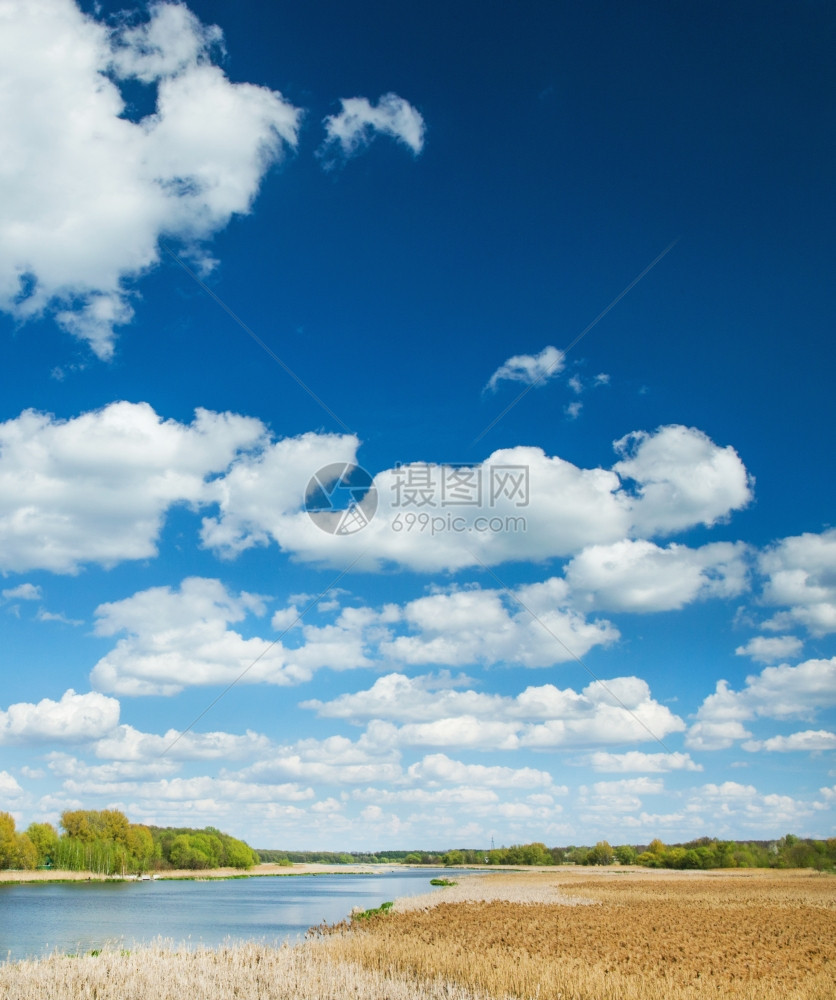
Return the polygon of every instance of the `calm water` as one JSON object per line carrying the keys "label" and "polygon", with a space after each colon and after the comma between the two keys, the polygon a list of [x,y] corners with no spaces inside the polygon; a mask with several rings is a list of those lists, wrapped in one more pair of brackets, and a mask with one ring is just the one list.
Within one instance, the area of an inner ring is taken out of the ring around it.
{"label": "calm water", "polygon": [[0,961],[35,956],[57,950],[62,952],[89,951],[109,942],[133,943],[152,940],[155,936],[215,946],[228,938],[279,941],[301,938],[309,927],[325,921],[335,923],[346,917],[354,905],[366,909],[399,897],[432,891],[429,880],[439,875],[450,876],[450,869],[400,872],[395,874],[252,877],[244,879],[205,881],[164,881],[58,884],[0,885]]}

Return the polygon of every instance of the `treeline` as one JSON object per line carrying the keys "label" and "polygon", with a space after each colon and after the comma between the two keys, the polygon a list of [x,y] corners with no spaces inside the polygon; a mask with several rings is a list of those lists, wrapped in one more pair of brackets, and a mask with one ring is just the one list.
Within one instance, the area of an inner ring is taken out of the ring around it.
{"label": "treeline", "polygon": [[124,814],[116,810],[93,811],[78,810],[63,812],[60,823],[61,833],[50,823],[33,823],[23,832],[16,831],[14,818],[9,813],[0,813],[0,869],[23,869],[50,868],[73,871],[87,871],[104,875],[121,875],[177,869],[198,870],[219,867],[246,869],[259,862],[258,856],[247,844],[211,827],[200,830],[189,828],[163,828],[131,823]]}
{"label": "treeline", "polygon": [[562,851],[557,848],[550,849],[538,843],[486,851],[480,850],[422,851],[390,850],[379,852],[307,852],[258,849],[257,853],[263,863],[284,864],[306,863],[341,864],[420,864],[434,867],[485,864],[524,864],[537,865],[563,863]]}
{"label": "treeline", "polygon": [[[262,863],[269,863],[282,865],[319,863],[332,865],[343,864],[373,864],[404,863],[410,852],[401,850],[378,852],[339,852],[317,851],[288,851],[272,849],[257,849],[256,851]],[[427,863],[439,864],[440,854],[434,854],[436,861]]]}
{"label": "treeline", "polygon": [[592,847],[575,847],[564,849],[564,861],[577,864],[606,865],[615,863],[656,868],[682,869],[763,868],[812,868],[826,870],[836,868],[836,838],[817,840],[788,834],[776,841],[727,841],[705,837],[682,844],[667,845],[655,838],[647,847],[639,845],[623,845],[612,847],[605,840]]}
{"label": "treeline", "polygon": [[290,865],[296,863],[352,864],[367,863],[399,863],[442,867],[477,865],[608,865],[615,864],[674,869],[767,868],[812,868],[823,870],[836,868],[836,838],[825,840],[806,839],[789,834],[775,841],[727,841],[705,837],[682,844],[667,845],[655,838],[649,845],[620,845],[613,847],[606,840],[591,846],[548,847],[540,842],[489,849],[457,849],[445,851],[389,851],[373,853],[342,852],[298,852],[261,849],[257,852],[262,862]]}
{"label": "treeline", "polygon": [[667,845],[655,838],[649,845],[620,845],[613,847],[605,840],[591,846],[546,847],[542,842],[483,851],[473,850],[453,850],[427,862],[424,856],[409,855],[407,860],[412,863],[440,863],[447,866],[466,864],[511,865],[550,865],[554,864],[603,865],[615,864],[674,869],[767,868],[814,868],[820,870],[836,868],[836,838],[825,840],[804,839],[790,834],[775,841],[727,841],[705,837],[682,844]]}

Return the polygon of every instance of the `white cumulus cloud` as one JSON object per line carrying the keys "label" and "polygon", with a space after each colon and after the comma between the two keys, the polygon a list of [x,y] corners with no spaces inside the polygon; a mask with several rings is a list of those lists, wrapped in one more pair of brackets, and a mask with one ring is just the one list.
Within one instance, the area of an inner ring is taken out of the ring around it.
{"label": "white cumulus cloud", "polygon": [[756,636],[751,639],[744,645],[735,648],[735,655],[748,656],[757,662],[768,664],[774,663],[780,660],[796,657],[801,651],[803,647],[803,642],[795,636],[776,636],[772,637]]}
{"label": "white cumulus cloud", "polygon": [[566,579],[580,607],[624,611],[645,612],[678,609],[698,599],[736,596],[747,588],[746,546],[741,543],[713,543],[694,549],[672,543],[664,548],[646,540],[621,540],[609,545],[590,546],[573,558],[566,568]]}
{"label": "white cumulus cloud", "polygon": [[[615,469],[583,468],[531,446],[503,449],[469,468],[423,464],[387,469],[374,476],[378,512],[363,529],[352,534],[331,534],[315,523],[304,508],[311,478],[324,467],[358,463],[359,440],[353,435],[308,433],[276,441],[258,419],[198,409],[191,425],[163,418],[147,403],[116,402],[65,421],[30,409],[0,425],[0,570],[23,572],[36,568],[72,573],[90,561],[109,567],[125,560],[153,557],[166,514],[177,504],[204,511],[200,542],[222,558],[234,558],[249,548],[274,544],[301,560],[344,567],[355,558],[357,569],[374,570],[395,566],[430,572],[512,561],[577,556],[571,570],[586,606],[611,606],[626,610],[658,610],[705,597],[730,597],[746,586],[745,547],[737,543],[716,543],[694,550],[673,544],[664,549],[636,536],[646,528],[646,504],[652,502],[654,522],[683,529],[725,516],[737,505],[728,484],[746,473],[736,454],[713,444],[699,431],[672,426],[642,437],[632,460],[644,468],[645,449],[653,451],[662,439],[666,453],[682,446],[681,464],[646,471],[649,483],[636,479],[637,496],[626,489]],[[730,469],[728,483],[721,476],[690,493],[682,486],[687,457],[696,448],[712,468]],[[411,506],[419,481],[430,494],[427,510]],[[631,476],[645,475],[630,463]]]}
{"label": "white cumulus cloud", "polygon": [[639,534],[670,534],[698,524],[710,526],[727,518],[732,511],[745,508],[752,498],[751,479],[735,449],[730,446],[720,447],[700,430],[679,425],[670,425],[658,429],[656,433],[632,432],[615,443],[615,448],[622,457],[613,468],[623,480],[635,480],[636,487],[632,510],[634,531]]}
{"label": "white cumulus cloud", "polygon": [[161,735],[142,732],[129,725],[121,725],[95,743],[95,753],[98,758],[114,761],[146,763],[157,759],[163,754],[171,761],[218,759],[229,760],[254,756],[269,751],[271,744],[267,737],[251,731],[239,735],[219,731],[211,732],[180,732],[172,729]]}
{"label": "white cumulus cloud", "polygon": [[357,724],[369,721],[364,739],[371,746],[394,748],[412,746],[488,749],[548,748],[644,742],[685,729],[685,724],[665,706],[655,702],[645,681],[635,677],[615,678],[590,684],[580,692],[550,684],[527,687],[517,696],[490,695],[470,690],[439,689],[427,678],[409,678],[399,673],[378,678],[370,690],[341,695],[329,702],[310,700],[302,703],[301,707],[316,710],[320,716],[346,719]]}
{"label": "white cumulus cloud", "polygon": [[750,752],[755,752],[763,750],[776,752],[817,752],[836,749],[836,734],[825,730],[806,730],[785,736],[779,735],[760,741],[753,740],[743,744],[743,749]]}
{"label": "white cumulus cloud", "polygon": [[765,627],[776,630],[802,625],[814,636],[823,636],[836,631],[836,529],[831,529],[820,534],[808,533],[786,538],[767,549],[760,557],[760,570],[767,578],[763,593],[763,603],[774,606],[786,606],[788,610],[779,612]]}
{"label": "white cumulus cloud", "polygon": [[299,682],[299,673],[283,663],[281,646],[272,650],[269,640],[245,637],[226,626],[245,619],[248,614],[262,615],[265,609],[262,597],[248,593],[232,594],[216,579],[190,578],[183,581],[178,593],[167,587],[151,588],[123,600],[99,605],[96,609],[95,633],[103,637],[126,633],[109,653],[98,661],[91,674],[91,682],[100,690],[132,695],[174,694],[191,685],[229,683],[253,663],[243,681],[282,684]]}
{"label": "white cumulus cloud", "polygon": [[553,778],[548,772],[533,768],[514,768],[502,766],[489,766],[477,764],[466,764],[439,753],[428,755],[408,768],[408,777],[417,782],[425,783],[430,787],[442,783],[454,783],[464,785],[486,785],[492,788],[553,788]]}
{"label": "white cumulus cloud", "polygon": [[3,770],[0,773],[0,802],[18,798],[23,795],[23,789],[13,775],[7,771]]}
{"label": "white cumulus cloud", "polygon": [[817,711],[836,705],[836,657],[829,659],[811,659],[794,666],[783,664],[764,668],[760,674],[748,676],[743,690],[734,691],[725,680],[718,680],[714,693],[705,698],[697,713],[697,720],[687,734],[686,743],[690,748],[707,750],[728,748],[733,742],[752,736],[742,724],[757,718],[785,719],[796,718],[813,718]]}
{"label": "white cumulus cloud", "polygon": [[15,703],[0,712],[0,744],[22,744],[58,742],[77,743],[92,741],[105,736],[117,726],[119,720],[120,706],[117,700],[97,692],[78,694],[69,688],[58,702],[44,697],[39,703]]}
{"label": "white cumulus cloud", "polygon": [[[58,323],[106,360],[114,353],[114,328],[131,321],[135,281],[159,262],[161,236],[184,243],[195,257],[207,259],[202,246],[235,215],[249,211],[267,169],[296,144],[300,113],[277,92],[245,83],[232,84],[210,58],[221,39],[220,29],[204,26],[182,3],[152,3],[147,23],[113,29],[80,10],[73,0],[1,0],[0,11],[0,119],[4,124],[4,151],[0,171],[4,195],[0,209],[0,308],[22,322],[52,310]],[[136,123],[128,118],[118,83],[133,78],[157,87],[156,111]]]}
{"label": "white cumulus cloud", "polygon": [[[632,435],[631,459],[618,461],[612,469],[583,468],[539,448],[523,446],[499,450],[469,468],[412,462],[374,475],[378,511],[368,525],[352,534],[331,534],[318,528],[297,500],[330,448],[330,462],[358,464],[358,440],[351,436],[316,436],[317,450],[308,469],[289,467],[281,461],[281,442],[245,457],[216,485],[219,513],[204,520],[203,544],[230,558],[248,547],[274,542],[303,560],[343,567],[354,558],[361,569],[374,570],[393,565],[431,572],[521,559],[534,561],[575,555],[589,545],[611,545],[628,538],[670,533],[721,520],[747,503],[750,496],[747,472],[733,448],[720,448],[699,430],[673,425]],[[656,552],[655,563],[687,568],[687,581],[676,585],[693,596],[730,596],[744,585],[743,546]],[[295,476],[295,503],[287,502],[290,472]],[[628,449],[623,440],[615,443],[622,455]],[[642,563],[652,570],[649,550]]]}
{"label": "white cumulus cloud", "polygon": [[20,572],[39,567],[56,572],[75,572],[82,562],[96,562],[109,567],[123,560],[153,557],[165,514],[174,503],[197,503],[204,495],[206,477],[225,470],[238,452],[255,444],[265,432],[259,420],[198,409],[191,425],[163,419],[146,403],[116,402],[66,421],[30,409],[0,425],[0,569]]}
{"label": "white cumulus cloud", "polygon": [[692,760],[690,754],[678,752],[668,752],[650,753],[639,751],[630,751],[622,753],[614,753],[603,751],[597,751],[580,759],[579,763],[591,767],[597,772],[622,773],[636,772],[661,773],[680,770],[689,771],[703,771],[703,766]]}

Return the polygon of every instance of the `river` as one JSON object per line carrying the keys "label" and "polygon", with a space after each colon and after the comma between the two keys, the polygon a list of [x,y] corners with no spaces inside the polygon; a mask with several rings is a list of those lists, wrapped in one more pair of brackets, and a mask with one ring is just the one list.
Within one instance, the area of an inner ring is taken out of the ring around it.
{"label": "river", "polygon": [[301,939],[308,928],[323,922],[334,923],[346,918],[353,907],[371,908],[398,897],[431,892],[430,878],[451,875],[451,870],[406,870],[402,872],[373,874],[325,874],[298,876],[256,876],[230,880],[48,883],[0,886],[0,961],[32,957],[53,952],[87,952],[112,943],[129,949],[135,943],[152,941],[155,937],[214,946],[227,939],[275,942]]}

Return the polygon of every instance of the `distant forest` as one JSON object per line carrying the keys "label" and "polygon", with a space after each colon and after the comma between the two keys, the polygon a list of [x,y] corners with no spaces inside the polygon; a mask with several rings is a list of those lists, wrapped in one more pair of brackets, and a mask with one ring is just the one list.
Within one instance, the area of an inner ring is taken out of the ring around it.
{"label": "distant forest", "polygon": [[0,811],[0,869],[24,869],[49,868],[109,875],[121,875],[178,869],[197,870],[226,867],[245,870],[263,861],[288,866],[295,863],[320,863],[343,865],[370,863],[406,864],[445,867],[468,865],[605,865],[616,864],[675,869],[766,868],[812,868],[820,870],[836,870],[836,838],[818,840],[788,835],[772,841],[731,841],[705,837],[682,844],[667,845],[657,838],[647,845],[612,845],[603,840],[592,846],[547,847],[539,842],[488,849],[456,849],[444,851],[392,850],[377,852],[304,852],[267,849],[259,850],[215,828],[159,827],[132,823],[118,810],[91,811],[77,810],[62,813],[59,831],[49,823],[32,823],[25,831],[17,832],[13,816]]}
{"label": "distant forest", "polygon": [[667,845],[657,838],[647,845],[621,845],[613,847],[606,840],[591,846],[548,847],[540,842],[484,850],[458,849],[443,851],[416,851],[390,850],[372,853],[352,852],[304,852],[257,849],[261,861],[289,865],[295,863],[353,864],[370,863],[396,863],[435,866],[486,865],[605,865],[616,864],[675,869],[762,868],[810,868],[828,870],[836,868],[836,838],[817,840],[788,835],[773,841],[731,841],[705,837],[682,844]]}
{"label": "distant forest", "polygon": [[48,823],[33,823],[23,832],[17,832],[14,819],[9,813],[0,812],[0,869],[24,869],[51,868],[68,871],[86,871],[106,875],[120,875],[177,869],[197,870],[224,867],[247,869],[260,862],[258,856],[246,843],[211,827],[201,830],[190,828],[163,828],[131,823],[124,814],[116,810],[92,811],[65,811],[60,818],[61,833]]}

